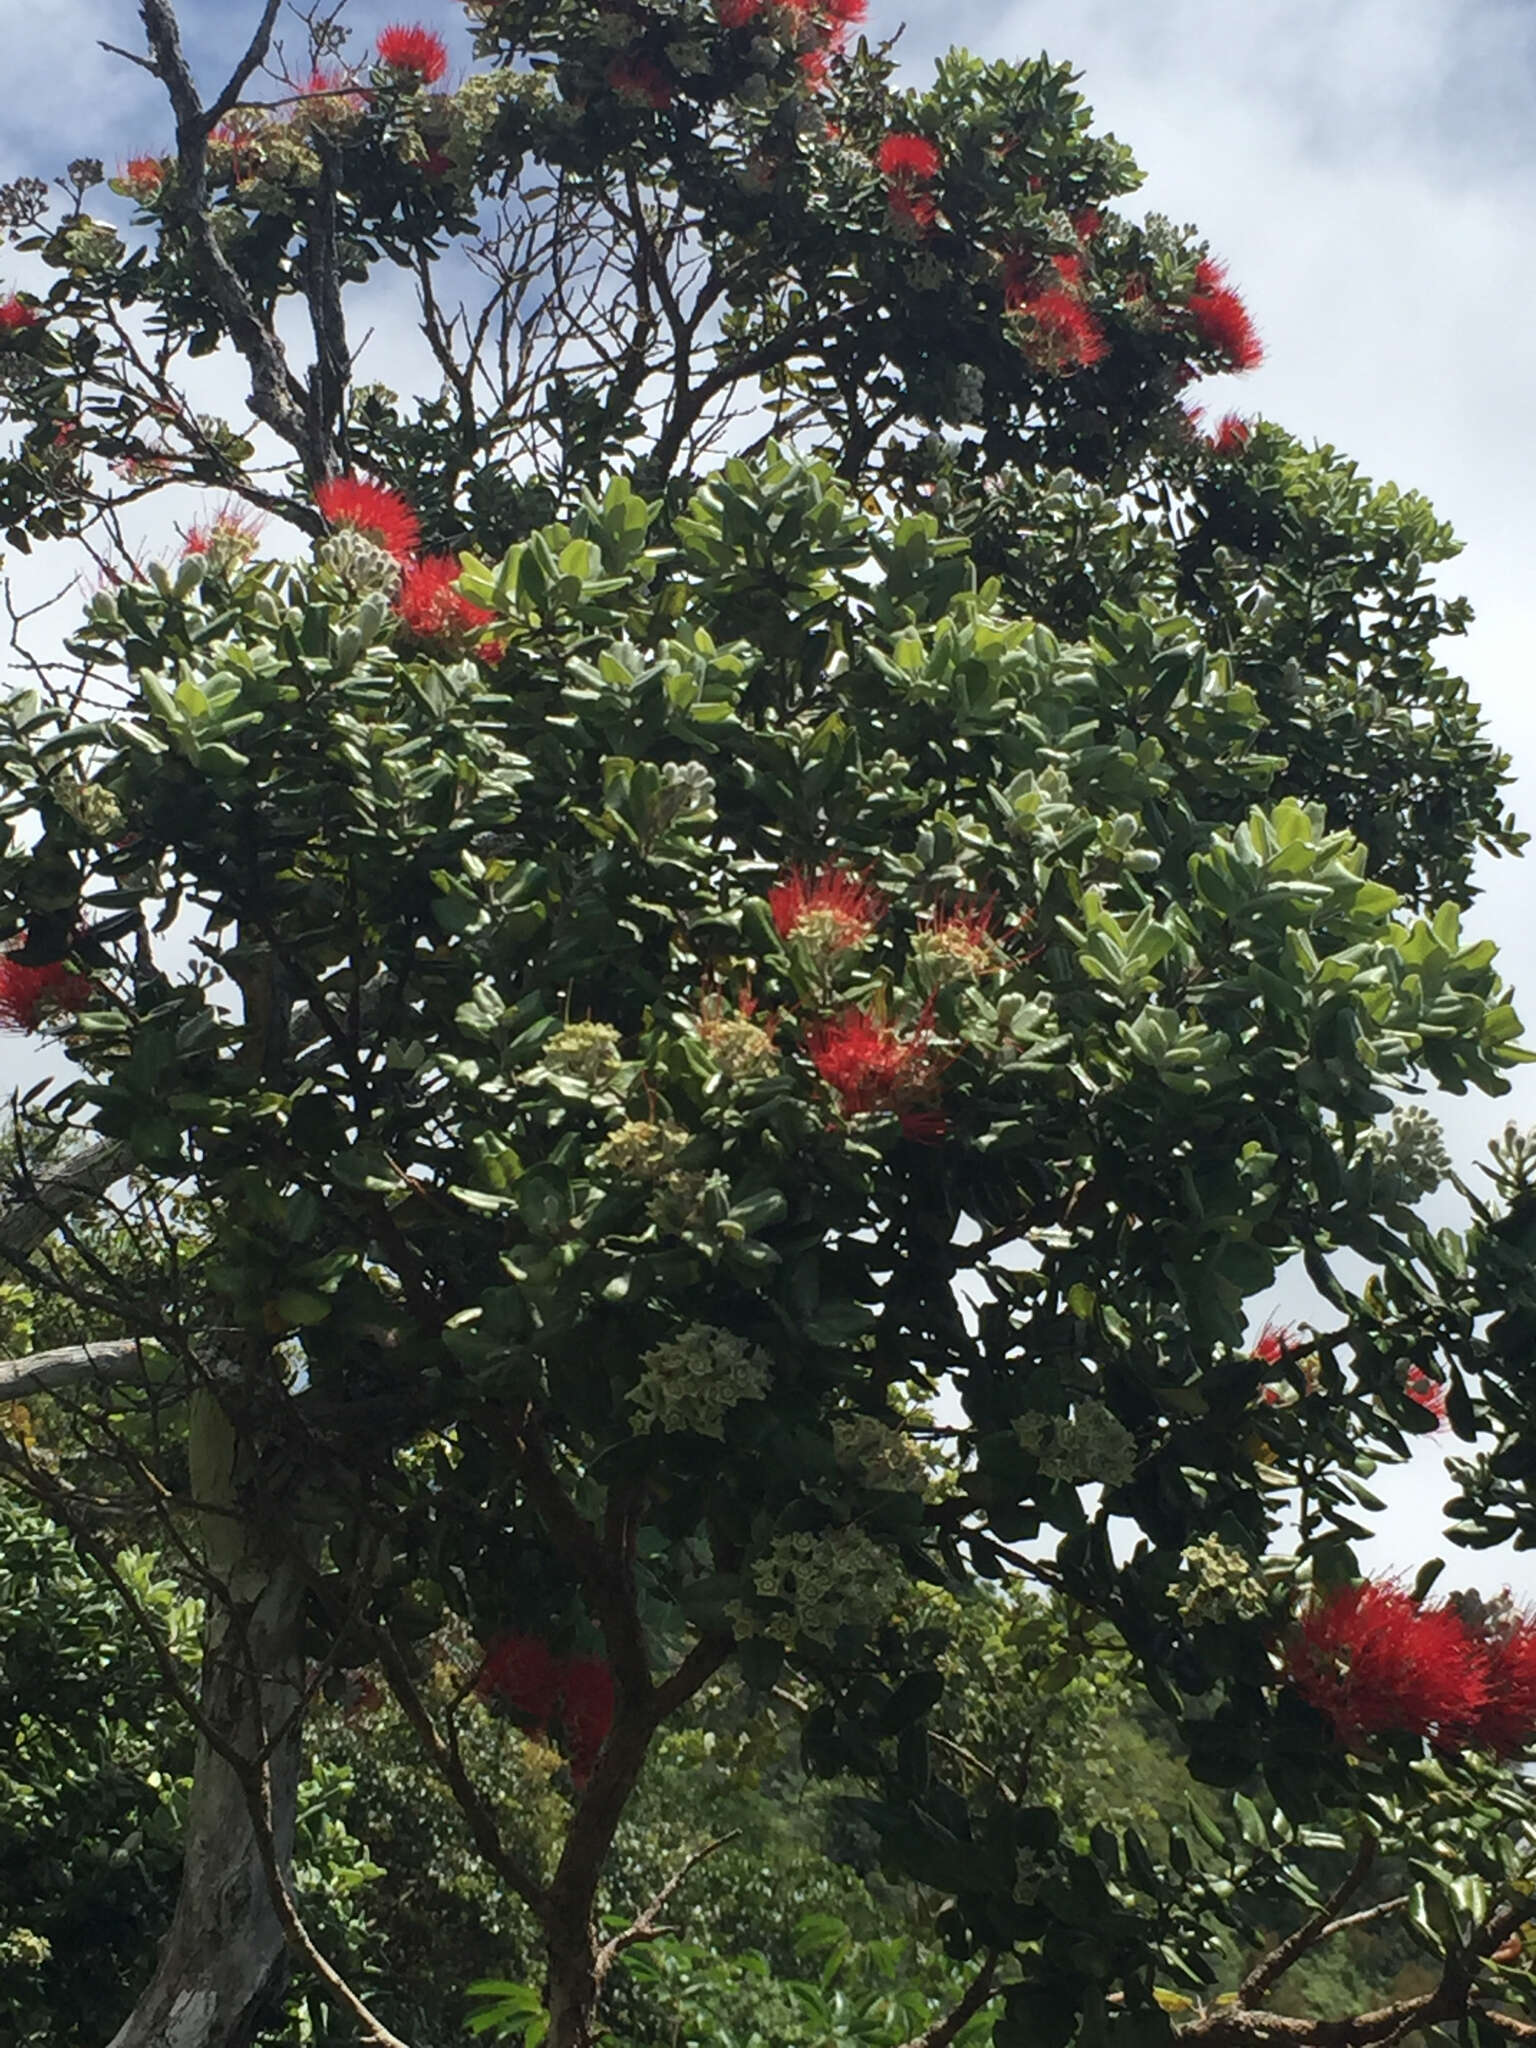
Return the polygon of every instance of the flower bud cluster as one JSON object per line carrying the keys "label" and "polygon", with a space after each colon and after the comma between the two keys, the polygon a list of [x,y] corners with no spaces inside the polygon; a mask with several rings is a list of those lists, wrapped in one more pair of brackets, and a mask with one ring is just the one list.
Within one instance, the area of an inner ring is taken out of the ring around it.
{"label": "flower bud cluster", "polygon": [[1269,1604],[1266,1588],[1245,1554],[1212,1535],[1189,1545],[1181,1554],[1181,1578],[1175,1590],[1176,1605],[1189,1624],[1230,1619],[1254,1619],[1265,1612]]}
{"label": "flower bud cluster", "polygon": [[871,1490],[922,1494],[931,1477],[919,1449],[903,1431],[871,1415],[860,1414],[834,1419],[832,1426],[834,1454],[841,1470]]}
{"label": "flower bud cluster", "polygon": [[595,1087],[611,1077],[621,1064],[618,1048],[619,1034],[613,1026],[599,1022],[578,1022],[564,1027],[545,1041],[541,1049],[541,1064],[558,1072],[564,1073]]}
{"label": "flower bud cluster", "polygon": [[594,1163],[602,1168],[636,1180],[657,1182],[669,1173],[676,1159],[689,1143],[689,1133],[676,1123],[629,1119],[611,1132],[597,1149]]}
{"label": "flower bud cluster", "polygon": [[1409,1105],[1395,1111],[1386,1126],[1376,1126],[1364,1133],[1358,1144],[1359,1153],[1376,1161],[1378,1174],[1394,1182],[1405,1202],[1414,1202],[1434,1192],[1449,1171],[1451,1164],[1438,1120],[1421,1106]]}
{"label": "flower bud cluster", "polygon": [[744,1633],[762,1633],[788,1645],[803,1641],[833,1647],[840,1626],[874,1630],[889,1620],[897,1610],[907,1590],[905,1577],[887,1553],[856,1524],[817,1532],[800,1531],[778,1536],[752,1564],[749,1579],[756,1594],[776,1609],[766,1615],[753,1608],[736,1608],[734,1616]]}
{"label": "flower bud cluster", "polygon": [[356,530],[344,528],[321,541],[317,549],[317,559],[338,575],[357,597],[377,591],[392,599],[399,591],[402,580],[402,564],[381,546]]}
{"label": "flower bud cluster", "polygon": [[723,1440],[725,1416],[741,1403],[762,1398],[771,1385],[771,1362],[766,1353],[722,1328],[693,1323],[676,1338],[652,1347],[642,1358],[642,1375],[627,1396],[648,1429],[701,1435]]}
{"label": "flower bud cluster", "polygon": [[1123,1484],[1132,1476],[1138,1459],[1135,1437],[1101,1401],[1088,1398],[1077,1403],[1070,1417],[1031,1414],[1016,1418],[1012,1424],[1017,1441],[1037,1458],[1042,1475],[1049,1480],[1075,1485],[1097,1481],[1110,1488]]}

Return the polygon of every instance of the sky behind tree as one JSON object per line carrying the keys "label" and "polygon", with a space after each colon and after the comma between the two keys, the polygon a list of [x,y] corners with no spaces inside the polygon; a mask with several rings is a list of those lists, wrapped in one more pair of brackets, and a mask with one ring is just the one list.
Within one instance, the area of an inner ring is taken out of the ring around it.
{"label": "sky behind tree", "polygon": [[[1423,490],[1468,544],[1443,580],[1472,598],[1478,621],[1446,659],[1469,680],[1524,781],[1511,795],[1523,823],[1536,819],[1536,706],[1530,646],[1532,521],[1529,479],[1536,470],[1536,296],[1526,252],[1536,240],[1536,10],[1520,0],[1208,0],[1036,0],[1008,7],[986,0],[907,6],[872,0],[871,34],[904,32],[898,49],[914,82],[952,40],[999,60],[1045,50],[1076,65],[1098,120],[1131,146],[1148,180],[1125,207],[1198,223],[1252,309],[1268,348],[1265,367],[1245,378],[1212,380],[1197,394],[1213,419],[1232,405],[1349,452],[1369,476]],[[158,83],[99,44],[142,46],[133,0],[57,0],[12,22],[0,178],[55,174],[72,156],[99,155],[108,166],[166,145],[170,124]],[[1536,933],[1529,863],[1488,863],[1470,928],[1498,939],[1530,1030],[1536,1033]],[[1392,1503],[1377,1560],[1416,1562],[1445,1487],[1433,1445],[1384,1487]],[[1536,1122],[1536,1066],[1519,1073],[1509,1097],[1438,1103],[1454,1158],[1466,1172],[1509,1117]],[[181,0],[183,37],[207,84],[221,76],[259,13],[256,0]],[[384,22],[417,18],[446,33],[457,64],[468,66],[471,43],[462,9],[441,0],[411,8],[354,0],[347,15],[359,59]],[[389,321],[377,321],[358,374],[411,387],[411,363]],[[1455,1566],[1454,1574],[1496,1586],[1508,1575],[1536,1595],[1536,1572],[1499,1556]],[[0,1083],[28,1085],[41,1070],[34,1049],[0,1039]],[[56,563],[10,564],[20,593],[34,601],[61,580]],[[223,409],[242,419],[244,387],[216,369]],[[293,71],[305,70],[302,29],[290,18],[283,31]],[[0,256],[0,289],[28,279]]]}

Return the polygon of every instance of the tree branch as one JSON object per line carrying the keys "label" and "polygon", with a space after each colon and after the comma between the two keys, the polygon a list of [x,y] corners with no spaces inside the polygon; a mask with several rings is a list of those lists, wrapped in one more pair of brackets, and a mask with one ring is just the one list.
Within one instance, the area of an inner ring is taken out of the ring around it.
{"label": "tree branch", "polygon": [[1364,1834],[1353,1865],[1334,1893],[1317,1912],[1256,1963],[1239,1984],[1236,2004],[1247,2010],[1260,2005],[1269,1991],[1292,1966],[1329,1934],[1338,1913],[1363,1884],[1373,1864],[1376,1846],[1374,1836]]}
{"label": "tree branch", "polygon": [[993,1993],[999,1958],[995,1954],[987,1959],[954,2009],[923,2032],[903,2044],[903,2048],[949,2048],[970,2020],[986,2005]]}
{"label": "tree branch", "polygon": [[103,1385],[142,1380],[144,1371],[140,1340],[129,1338],[59,1348],[0,1363],[0,1399],[15,1399],[88,1381]]}
{"label": "tree branch", "polygon": [[307,392],[288,366],[286,354],[269,319],[263,317],[214,235],[209,217],[206,147],[212,128],[233,103],[240,86],[264,57],[281,0],[267,0],[255,38],[212,109],[204,112],[181,45],[177,21],[168,0],[139,0],[156,72],[166,87],[175,117],[179,176],[170,189],[170,215],[186,233],[195,269],[224,323],[226,331],[251,373],[250,409],[299,454],[311,482],[328,477],[334,466],[328,436],[317,435],[308,416]]}
{"label": "tree branch", "polygon": [[629,1926],[611,1938],[599,1950],[594,1961],[594,1975],[599,1988],[619,1956],[631,1946],[656,1938],[666,1931],[657,1925],[659,1916],[690,1873],[701,1863],[740,1836],[742,1830],[734,1829],[704,1845],[688,1857],[659,1890],[648,1904]]}
{"label": "tree branch", "polygon": [[477,1851],[521,1900],[536,1914],[542,1912],[545,1891],[536,1878],[505,1846],[492,1811],[469,1776],[456,1749],[441,1736],[392,1636],[384,1625],[375,1625],[371,1634],[391,1690],[437,1772],[460,1808]]}
{"label": "tree branch", "polygon": [[242,1776],[258,1856],[276,1916],[288,1945],[324,1987],[334,2005],[360,2029],[358,2038],[370,2048],[411,2048],[378,2019],[315,1944],[299,1912],[279,1857],[273,1827],[269,1767],[264,1763]]}
{"label": "tree branch", "polygon": [[58,1224],[77,1209],[101,1197],[116,1179],[122,1178],[127,1164],[125,1148],[119,1141],[101,1140],[59,1166],[43,1180],[36,1180],[29,1172],[22,1177],[23,1194],[0,1217],[0,1256],[14,1263],[26,1259],[51,1233]]}

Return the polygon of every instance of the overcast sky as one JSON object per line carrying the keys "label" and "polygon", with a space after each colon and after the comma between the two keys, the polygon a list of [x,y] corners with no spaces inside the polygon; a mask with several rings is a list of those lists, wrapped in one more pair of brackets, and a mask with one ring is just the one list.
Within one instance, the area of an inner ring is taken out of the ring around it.
{"label": "overcast sky", "polygon": [[[1444,580],[1473,599],[1478,623],[1450,657],[1469,678],[1525,783],[1513,795],[1523,823],[1536,822],[1536,708],[1531,651],[1536,300],[1529,252],[1536,243],[1536,8],[1527,0],[1139,0],[1049,0],[1009,7],[982,0],[905,8],[873,0],[874,31],[908,25],[900,48],[915,79],[951,39],[993,59],[1046,51],[1077,66],[1100,121],[1131,146],[1149,177],[1130,210],[1154,209],[1198,225],[1229,264],[1264,334],[1269,359],[1258,373],[1202,392],[1217,413],[1230,401],[1353,454],[1371,476],[1424,490],[1468,544]],[[155,82],[97,45],[141,46],[134,0],[50,0],[8,22],[6,112],[0,132],[0,177],[52,173],[78,153],[118,161],[164,144],[169,130]],[[1529,1024],[1536,1025],[1536,920],[1529,914],[1530,864],[1491,864],[1470,926],[1497,939]],[[1412,1567],[1434,1545],[1441,1453],[1430,1444],[1395,1481],[1379,1559]],[[1536,1066],[1503,1098],[1444,1105],[1451,1151],[1467,1166],[1510,1115],[1536,1122]],[[187,47],[210,79],[257,17],[256,0],[182,0]],[[466,63],[469,41],[460,9],[432,0],[414,10],[353,0],[359,48],[385,20],[418,18],[442,29]],[[1456,1559],[1451,1579],[1496,1586],[1509,1578],[1536,1597],[1536,1566],[1498,1556]],[[0,1082],[31,1079],[38,1069],[16,1040],[0,1039]],[[362,374],[391,379],[388,343],[381,340]]]}

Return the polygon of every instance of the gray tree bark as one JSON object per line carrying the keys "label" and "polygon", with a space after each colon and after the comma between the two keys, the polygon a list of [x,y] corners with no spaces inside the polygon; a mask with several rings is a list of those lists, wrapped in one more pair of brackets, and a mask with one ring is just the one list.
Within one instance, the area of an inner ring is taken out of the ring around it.
{"label": "gray tree bark", "polygon": [[267,1878],[249,1801],[266,1752],[270,1825],[277,1863],[286,1876],[291,1865],[301,1748],[303,1578],[291,1524],[285,1531],[272,1503],[251,1502],[251,1459],[227,1416],[209,1391],[193,1395],[189,1437],[193,1494],[203,1505],[203,1559],[225,1597],[210,1592],[205,1632],[198,1740],[179,1903],[153,1980],[109,2048],[247,2048],[258,2026],[270,2017],[287,1975],[287,1948]]}

